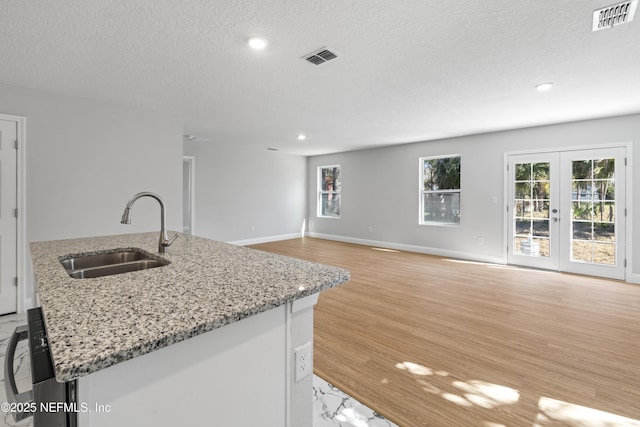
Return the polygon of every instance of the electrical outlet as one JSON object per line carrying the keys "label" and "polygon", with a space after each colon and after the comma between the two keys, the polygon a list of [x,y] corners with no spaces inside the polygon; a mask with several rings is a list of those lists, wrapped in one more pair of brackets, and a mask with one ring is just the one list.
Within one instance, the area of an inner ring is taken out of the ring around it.
{"label": "electrical outlet", "polygon": [[251,225],[250,227],[250,231],[253,232],[257,229],[256,228],[255,225]]}
{"label": "electrical outlet", "polygon": [[370,234],[371,233],[373,232],[373,228],[372,226],[368,226],[368,230]]}
{"label": "electrical outlet", "polygon": [[312,351],[312,345],[310,341],[305,344],[295,349],[295,381],[297,382],[304,378],[312,373],[313,368]]}
{"label": "electrical outlet", "polygon": [[484,245],[484,244],[485,241],[483,237],[478,237],[478,244],[480,245]]}

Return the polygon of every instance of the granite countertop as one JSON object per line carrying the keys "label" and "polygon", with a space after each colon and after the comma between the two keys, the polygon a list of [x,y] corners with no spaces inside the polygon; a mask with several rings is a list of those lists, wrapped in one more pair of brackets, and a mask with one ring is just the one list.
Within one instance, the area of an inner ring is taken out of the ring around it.
{"label": "granite countertop", "polygon": [[[37,286],[58,381],[68,381],[170,345],[335,286],[350,279],[347,270],[183,234],[169,247],[167,254],[157,254],[159,232],[144,233],[30,243],[30,247]],[[91,279],[76,279],[69,277],[58,257],[77,253],[136,247],[170,260],[171,264],[157,268]]]}

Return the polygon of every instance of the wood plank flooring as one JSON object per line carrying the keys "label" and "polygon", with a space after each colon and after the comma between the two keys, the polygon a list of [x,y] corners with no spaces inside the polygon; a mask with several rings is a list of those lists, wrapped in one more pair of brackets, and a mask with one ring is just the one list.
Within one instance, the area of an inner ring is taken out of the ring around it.
{"label": "wood plank flooring", "polygon": [[259,244],[254,248],[347,268],[351,270],[351,281],[321,294],[315,310],[315,373],[346,392],[400,426],[475,427],[640,426],[640,286],[590,277],[467,262],[420,254],[382,250],[370,247],[309,238]]}

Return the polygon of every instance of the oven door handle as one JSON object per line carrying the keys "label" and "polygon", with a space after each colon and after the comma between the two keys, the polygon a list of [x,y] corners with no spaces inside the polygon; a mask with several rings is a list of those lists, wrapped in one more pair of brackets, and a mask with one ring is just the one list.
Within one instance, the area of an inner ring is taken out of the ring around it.
{"label": "oven door handle", "polygon": [[[28,325],[23,325],[16,328],[9,340],[7,350],[5,357],[4,375],[5,379],[5,388],[7,400],[13,406],[17,409],[22,405],[18,404],[27,404],[33,402],[33,390],[28,390],[19,394],[15,381],[14,364],[15,353],[18,342],[24,340],[28,340]],[[27,406],[23,412],[11,411],[16,422],[24,419],[33,414],[29,409],[28,405],[21,406]]]}

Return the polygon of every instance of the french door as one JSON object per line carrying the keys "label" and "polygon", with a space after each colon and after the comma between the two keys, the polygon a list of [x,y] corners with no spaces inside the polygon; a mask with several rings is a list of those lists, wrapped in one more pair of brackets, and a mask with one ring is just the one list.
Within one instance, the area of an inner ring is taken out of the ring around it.
{"label": "french door", "polygon": [[625,279],[625,148],[619,147],[598,149],[511,155],[508,159],[509,189],[508,226],[508,262],[512,264],[620,279]]}

